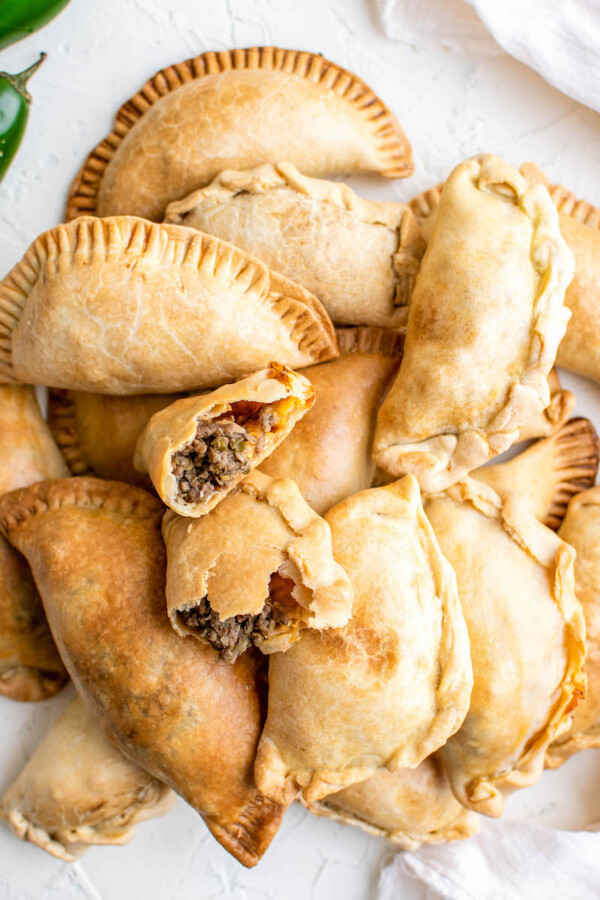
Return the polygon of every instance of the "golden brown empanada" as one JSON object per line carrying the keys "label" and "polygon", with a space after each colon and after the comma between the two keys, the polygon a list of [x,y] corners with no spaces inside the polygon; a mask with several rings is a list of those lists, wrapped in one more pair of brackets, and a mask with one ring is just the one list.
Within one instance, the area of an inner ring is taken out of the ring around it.
{"label": "golden brown empanada", "polygon": [[317,54],[271,47],[208,52],[160,71],[118,111],[113,131],[90,155],[71,187],[67,211],[67,218],[89,213],[101,216],[127,214],[160,220],[168,203],[184,197],[210,182],[221,170],[289,160],[308,175],[338,175],[366,172],[379,173],[391,178],[409,176],[413,170],[411,148],[398,122],[379,98],[358,77]]}
{"label": "golden brown empanada", "polygon": [[[19,701],[40,701],[52,696],[62,689],[68,677],[49,630],[40,597],[25,559],[0,536],[0,695]],[[32,387],[14,386],[0,386],[0,495],[43,479],[67,475],[67,469],[43,419]]]}
{"label": "golden brown empanada", "polygon": [[587,677],[586,695],[576,708],[569,730],[558,738],[547,750],[546,763],[547,767],[556,768],[578,751],[600,746],[600,485],[580,494],[571,500],[564,520],[559,531],[560,537],[574,547],[576,552],[575,565],[575,584],[576,594],[582,606],[586,625],[587,656],[584,669]]}
{"label": "golden brown empanada", "polygon": [[459,596],[469,632],[474,681],[469,710],[462,726],[439,752],[456,798],[466,807],[490,816],[501,816],[505,796],[513,790],[534,784],[542,773],[547,746],[568,728],[571,714],[584,691],[585,629],[581,607],[575,596],[573,577],[574,551],[552,531],[537,521],[524,503],[512,498],[503,503],[493,489],[470,478],[449,488],[446,493],[429,497],[424,506],[441,549],[456,573]]}
{"label": "golden brown empanada", "polygon": [[84,853],[90,845],[126,844],[132,837],[137,823],[163,815],[171,808],[174,796],[170,789],[130,762],[105,735],[94,717],[81,698],[76,697],[61,714],[2,799],[0,814],[17,837],[31,842],[59,859],[73,861]]}
{"label": "golden brown empanada", "polygon": [[516,170],[495,156],[474,157],[456,168],[444,186],[434,230],[418,275],[411,300],[403,361],[395,382],[381,408],[375,433],[374,456],[376,463],[396,476],[412,471],[425,491],[440,491],[514,443],[523,424],[549,404],[547,379],[569,315],[563,304],[565,289],[573,273],[573,257],[560,235],[556,211],[542,186],[529,187]]}
{"label": "golden brown empanada", "polygon": [[558,529],[565,515],[569,502],[573,496],[593,486],[598,472],[600,453],[596,431],[588,419],[579,418],[570,420],[548,438],[536,442],[514,458],[504,463],[481,468],[472,473],[472,477],[491,486],[503,501],[514,496],[526,503],[536,518],[554,531]]}
{"label": "golden brown empanada", "polygon": [[406,324],[409,299],[425,245],[414,217],[406,205],[397,202],[377,203],[359,198],[347,184],[305,177],[290,163],[282,162],[241,171],[232,170],[221,172],[210,185],[167,207],[165,222],[192,227],[227,241],[264,261],[269,267],[303,286],[319,299],[334,322],[343,325],[367,325],[396,328]]}
{"label": "golden brown empanada", "polygon": [[550,397],[550,403],[542,412],[535,415],[522,425],[519,431],[518,442],[535,438],[545,437],[551,434],[568,420],[575,408],[576,399],[573,393],[568,390],[562,388],[557,371],[554,367],[550,372],[547,380]]}
{"label": "golden brown empanada", "polygon": [[319,632],[306,630],[288,651],[270,658],[268,716],[259,744],[255,769],[256,783],[267,796],[284,802],[293,798],[300,789],[306,802],[314,802],[340,788],[365,779],[386,766],[392,771],[405,767],[414,768],[460,727],[468,708],[472,679],[467,633],[456,590],[454,572],[443,557],[422,508],[417,482],[411,475],[391,485],[362,492],[336,505],[325,517],[331,528],[335,558],[346,569],[356,591],[351,620],[344,628]]}
{"label": "golden brown empanada", "polygon": [[269,270],[261,262],[226,243],[187,228],[170,225],[157,225],[128,216],[101,220],[89,217],[58,226],[40,236],[0,285],[0,381],[33,383],[113,394],[165,393],[216,386],[243,376],[274,361],[299,368],[337,356],[333,327],[321,304],[305,290]]}
{"label": "golden brown empanada", "polygon": [[356,826],[373,835],[385,837],[407,850],[414,850],[423,844],[438,844],[470,837],[478,831],[478,817],[460,805],[452,793],[439,760],[433,755],[424,760],[416,769],[402,769],[392,773],[384,769],[367,779],[349,786],[317,802],[305,805],[315,814],[328,817],[345,824]]}
{"label": "golden brown empanada", "polygon": [[137,469],[149,473],[157,492],[165,504],[182,516],[200,517],[213,509],[250,471],[258,466],[285,438],[314,402],[315,392],[309,380],[286,367],[274,364],[232,384],[227,384],[208,394],[181,399],[152,417],[137,441],[134,460]]}
{"label": "golden brown empanada", "polygon": [[329,526],[305,502],[292,479],[274,480],[259,472],[252,472],[208,514],[193,520],[167,512],[163,521],[163,534],[167,549],[167,609],[174,628],[181,635],[191,634],[218,650],[224,660],[233,661],[253,643],[265,654],[287,649],[305,628],[323,629],[342,626],[347,622],[352,609],[353,589],[343,568],[334,560]]}
{"label": "golden brown empanada", "polygon": [[316,396],[315,404],[303,419],[299,421],[283,443],[261,464],[261,471],[274,478],[291,478],[296,481],[305,500],[321,515],[339,501],[370,486],[374,470],[371,452],[377,412],[387,389],[399,366],[403,347],[403,333],[371,327],[336,329],[340,358],[332,362],[313,366],[303,372],[313,385]]}
{"label": "golden brown empanada", "polygon": [[88,477],[46,482],[9,494],[0,503],[0,525],[5,535],[26,556],[32,568],[55,639],[76,686],[108,734],[130,760],[181,794],[202,816],[216,839],[244,865],[253,866],[264,852],[280,822],[282,809],[261,795],[254,785],[252,770],[262,719],[261,674],[256,656],[247,653],[233,665],[220,665],[216,652],[199,642],[184,640],[175,634],[165,614],[165,552],[159,528],[164,508],[159,500],[135,487]]}

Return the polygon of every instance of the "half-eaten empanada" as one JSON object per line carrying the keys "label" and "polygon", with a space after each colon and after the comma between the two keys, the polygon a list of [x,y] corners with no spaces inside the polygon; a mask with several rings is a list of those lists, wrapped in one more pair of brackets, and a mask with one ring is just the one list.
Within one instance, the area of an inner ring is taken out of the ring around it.
{"label": "half-eaten empanada", "polygon": [[454,573],[441,553],[423,510],[416,480],[411,475],[389,486],[361,492],[335,506],[325,517],[331,528],[335,558],[348,573],[356,591],[351,618],[345,627],[321,632],[305,631],[287,652],[270,657],[268,715],[258,748],[255,770],[257,786],[277,802],[291,800],[300,789],[306,802],[316,801],[346,785],[365,780],[385,766],[392,771],[405,767],[414,768],[456,732],[468,711],[472,674],[467,633],[458,598]]}
{"label": "half-eaten empanada", "polygon": [[469,710],[460,728],[439,751],[455,796],[466,807],[490,816],[501,816],[506,794],[536,782],[542,772],[547,746],[569,727],[571,715],[584,690],[585,628],[581,607],[575,596],[573,573],[574,551],[552,531],[537,521],[525,505],[512,498],[503,503],[493,489],[470,478],[426,500],[425,509],[442,551],[456,572],[459,595],[469,634],[474,681]]}
{"label": "half-eaten empanada", "polygon": [[167,549],[167,609],[174,628],[180,635],[190,634],[211,645],[227,661],[233,661],[252,644],[265,653],[287,650],[305,628],[336,628],[347,623],[352,608],[353,590],[345,570],[334,560],[329,525],[308,506],[292,479],[276,481],[256,471],[249,475],[208,514],[193,520],[167,512],[163,522],[163,533]]}
{"label": "half-eaten empanada", "polygon": [[318,54],[272,47],[257,47],[205,53],[160,71],[118,111],[113,131],[90,155],[71,187],[67,213],[69,219],[82,214],[108,215],[125,214],[160,220],[169,202],[180,199],[210,182],[219,172],[288,159],[308,175],[337,175],[372,172],[392,178],[409,176],[413,170],[411,147],[395,117],[362,80]]}
{"label": "half-eaten empanada", "polygon": [[247,653],[233,665],[221,664],[211,647],[178,637],[165,616],[165,551],[159,528],[165,506],[157,499],[136,487],[89,478],[73,478],[41,483],[5,496],[0,503],[0,525],[5,535],[29,559],[53,633],[71,677],[103,728],[130,760],[181,794],[202,816],[216,839],[243,864],[251,867],[260,859],[279,825],[283,811],[256,790],[252,770],[262,722],[262,675],[255,655]]}
{"label": "half-eaten empanada", "polygon": [[0,285],[0,382],[25,382],[112,394],[165,393],[213,387],[243,376],[274,361],[300,368],[338,355],[333,329],[325,310],[312,295],[229,244],[187,228],[171,225],[158,225],[130,217],[100,219],[89,217],[58,226],[40,236]]}
{"label": "half-eaten empanada", "polygon": [[[49,630],[42,603],[26,560],[0,535],[0,695],[19,701],[40,701],[52,696],[62,689],[68,677]],[[16,488],[45,479],[67,475],[67,469],[43,419],[32,387],[0,386],[0,496]]]}
{"label": "half-eaten empanada", "polygon": [[305,177],[290,163],[283,162],[240,171],[224,171],[209,185],[168,206],[165,222],[191,227],[225,240],[262,260],[271,268],[306,288],[320,300],[334,322],[343,325],[367,325],[396,328],[406,324],[409,299],[425,245],[415,218],[407,206],[396,202],[372,202],[359,198],[347,184]]}
{"label": "half-eaten empanada", "polygon": [[163,815],[171,808],[174,796],[170,789],[129,761],[105,735],[100,726],[81,698],[76,697],[65,709],[36,749],[24,768],[2,798],[0,814],[17,837],[31,842],[59,859],[73,861],[84,853],[90,845],[126,844],[132,837],[137,823]]}
{"label": "half-eaten empanada", "polygon": [[433,233],[419,271],[410,304],[404,356],[398,376],[380,410],[374,444],[375,462],[396,476],[412,471],[426,492],[440,491],[511,445],[518,437],[521,426],[549,405],[548,378],[569,314],[564,305],[564,293],[573,272],[573,258],[559,232],[558,216],[546,190],[539,185],[530,188],[516,170],[495,156],[474,157],[456,168],[444,186]]}
{"label": "half-eaten empanada", "polygon": [[273,363],[268,367],[232,384],[227,384],[208,394],[180,399],[165,409],[154,414],[137,441],[134,462],[140,471],[149,473],[155,488],[164,503],[181,516],[199,517],[211,510],[253,469],[257,467],[285,438],[314,402],[315,392],[309,380],[286,367]]}
{"label": "half-eaten empanada", "polygon": [[373,835],[385,837],[406,850],[414,850],[423,844],[438,844],[470,837],[478,831],[478,817],[458,803],[449,786],[440,762],[434,754],[425,760],[415,769],[401,769],[393,773],[384,769],[367,779],[344,788],[320,801],[306,805],[311,812],[348,825],[356,826]]}

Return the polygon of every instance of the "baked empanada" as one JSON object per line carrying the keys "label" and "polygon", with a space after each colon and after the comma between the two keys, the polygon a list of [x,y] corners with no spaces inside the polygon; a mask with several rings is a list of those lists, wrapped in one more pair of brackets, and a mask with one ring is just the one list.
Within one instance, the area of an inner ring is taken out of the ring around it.
{"label": "baked empanada", "polygon": [[406,324],[409,299],[425,245],[414,217],[406,205],[396,202],[378,203],[361,199],[346,184],[305,177],[292,164],[283,162],[240,171],[222,171],[212,183],[167,208],[165,222],[192,227],[227,241],[264,261],[266,265],[311,291],[322,303],[333,321],[343,325],[367,325],[396,328]]}
{"label": "baked empanada", "polygon": [[377,412],[384,396],[399,366],[403,347],[403,333],[371,327],[336,329],[340,358],[331,362],[313,366],[303,372],[313,385],[316,397],[314,406],[296,425],[286,439],[261,465],[261,471],[274,478],[293,478],[306,501],[321,515],[341,500],[370,486],[374,470],[371,453]]}
{"label": "baked empanada", "polygon": [[201,814],[215,838],[244,865],[254,865],[267,847],[280,822],[282,810],[259,793],[254,784],[252,771],[262,720],[262,674],[254,654],[246,654],[233,665],[219,665],[218,655],[208,646],[176,636],[165,613],[165,550],[159,530],[164,508],[160,501],[136,487],[89,478],[49,481],[6,495],[0,503],[0,525],[5,535],[26,556],[32,568],[55,639],[76,686],[102,726],[130,760],[181,794]]}
{"label": "baked empanada", "polygon": [[[62,689],[68,677],[49,630],[41,601],[26,560],[0,535],[0,695],[19,701],[40,701],[52,696]],[[0,386],[0,495],[17,488],[48,478],[67,475],[67,469],[43,419],[32,387]]]}
{"label": "baked empanada", "polygon": [[255,468],[285,439],[296,423],[314,404],[315,392],[308,379],[281,365],[272,365],[232,384],[227,384],[208,394],[181,399],[152,417],[137,441],[134,461],[137,469],[149,473],[157,492],[165,504],[182,516],[200,517],[213,509],[251,470]]}
{"label": "baked empanada", "polygon": [[560,537],[574,547],[576,552],[575,565],[575,591],[583,609],[586,627],[587,656],[584,669],[587,677],[586,697],[577,705],[569,730],[548,748],[546,756],[546,765],[555,769],[578,751],[600,746],[600,487],[595,487],[574,497],[569,505],[566,516],[559,530]]}
{"label": "baked empanada", "polygon": [[395,117],[365,83],[352,74],[317,54],[267,47],[208,52],[160,71],[118,111],[113,132],[93,150],[71,187],[66,217],[92,213],[101,216],[125,214],[160,220],[169,202],[182,198],[211,181],[221,170],[289,160],[308,175],[339,175],[366,172],[379,173],[391,178],[409,176],[413,170],[411,147]]}
{"label": "baked empanada", "polygon": [[256,783],[264,793],[278,802],[291,800],[300,789],[305,801],[314,802],[344,786],[366,779],[385,766],[392,771],[405,767],[414,768],[460,727],[468,708],[473,679],[467,633],[457,594],[455,575],[441,553],[423,510],[416,480],[411,475],[392,485],[359,493],[335,506],[325,517],[331,528],[335,558],[349,574],[356,593],[351,618],[345,627],[319,632],[306,630],[288,651],[270,658],[268,715],[258,748],[255,770]]}
{"label": "baked empanada", "polygon": [[277,481],[259,472],[252,472],[208,514],[193,520],[167,512],[163,521],[163,534],[167,550],[167,608],[172,625],[180,635],[190,634],[209,644],[229,663],[252,644],[265,653],[287,650],[305,628],[323,629],[342,626],[347,622],[352,609],[353,589],[343,568],[334,560],[329,526],[308,506],[291,478]]}
{"label": "baked empanada", "polygon": [[375,462],[396,476],[412,471],[425,491],[440,491],[509,446],[517,439],[521,427],[549,404],[547,380],[569,314],[563,305],[565,289],[573,273],[573,257],[560,236],[557,213],[545,189],[538,185],[530,189],[520,174],[501,159],[490,155],[473,158],[457,167],[444,186],[434,230],[422,263],[411,299],[403,361],[398,376],[379,412],[374,447]]}
{"label": "baked empanada", "polygon": [[364,781],[356,783],[328,796],[323,800],[306,805],[310,811],[348,825],[356,826],[373,835],[385,837],[407,850],[414,850],[423,844],[438,844],[470,837],[478,831],[478,820],[476,815],[459,804],[451,791],[439,760],[433,755],[425,760],[415,769],[402,769],[393,773],[383,769]]}
{"label": "baked empanada", "polygon": [[472,477],[491,486],[503,501],[512,496],[524,501],[536,518],[554,531],[558,529],[565,515],[569,502],[573,496],[595,485],[599,464],[599,452],[598,437],[590,420],[580,418],[570,420],[548,438],[536,442],[514,458],[504,463],[481,468],[472,473]]}
{"label": "baked empanada", "polygon": [[105,735],[81,698],[77,697],[63,711],[14,782],[5,793],[0,806],[0,814],[17,837],[31,842],[59,859],[73,861],[84,853],[90,845],[125,844],[133,837],[136,823],[163,815],[171,808],[174,796],[170,789],[130,762]]}
{"label": "baked empanada", "polygon": [[33,383],[113,394],[165,393],[219,386],[275,361],[298,368],[338,356],[333,328],[321,304],[305,290],[268,269],[259,261],[226,243],[184,227],[154,224],[131,217],[100,219],[89,217],[58,226],[40,236],[0,285],[0,381]]}
{"label": "baked empanada", "polygon": [[455,796],[466,807],[490,816],[502,815],[505,796],[513,790],[533,784],[542,773],[547,746],[569,727],[571,714],[584,691],[585,628],[581,607],[575,596],[573,577],[574,551],[552,531],[537,521],[526,506],[511,498],[503,504],[493,489],[470,478],[427,500],[424,507],[442,551],[456,572],[460,601],[469,633],[474,681],[469,710],[463,724],[439,752]]}

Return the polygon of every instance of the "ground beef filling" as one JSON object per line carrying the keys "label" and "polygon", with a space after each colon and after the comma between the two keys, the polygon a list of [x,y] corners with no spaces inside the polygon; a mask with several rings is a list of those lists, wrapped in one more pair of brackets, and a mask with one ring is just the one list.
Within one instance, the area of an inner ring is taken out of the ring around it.
{"label": "ground beef filling", "polygon": [[[291,591],[294,585],[293,581],[274,572],[271,578],[268,598],[260,612],[254,615],[240,615],[221,620],[218,615],[210,606],[206,597],[202,599],[195,609],[179,611],[179,617],[182,624],[195,632],[219,652],[222,659],[226,661],[232,661],[251,644],[260,647],[264,640],[286,630],[298,617],[294,610],[299,608],[291,596]],[[287,602],[281,606],[275,606],[272,600],[274,593],[279,598],[285,595]]]}
{"label": "ground beef filling", "polygon": [[247,473],[254,458],[263,448],[265,434],[273,430],[278,421],[278,416],[268,405],[263,407],[258,404],[258,411],[251,411],[250,415],[200,421],[193,441],[173,455],[172,470],[178,482],[178,500],[191,504],[207,500],[219,488],[225,485],[238,475]]}

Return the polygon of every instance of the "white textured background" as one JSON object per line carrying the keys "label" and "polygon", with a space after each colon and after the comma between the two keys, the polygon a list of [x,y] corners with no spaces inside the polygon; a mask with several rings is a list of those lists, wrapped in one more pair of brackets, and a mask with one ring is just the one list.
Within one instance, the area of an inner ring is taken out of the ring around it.
{"label": "white textured background", "polygon": [[[88,151],[110,130],[115,110],[159,68],[207,50],[266,43],[321,52],[362,76],[390,105],[412,141],[417,171],[411,180],[393,184],[366,179],[354,185],[373,198],[406,199],[443,178],[456,163],[477,151],[492,150],[516,164],[532,158],[552,177],[591,201],[600,202],[600,117],[549,87],[541,78],[507,56],[457,56],[437,46],[389,41],[380,29],[371,0],[73,0],[65,12],[41,33],[0,53],[0,68],[15,72],[28,66],[43,48],[50,56],[31,85],[35,100],[27,137],[17,160],[0,188],[0,275],[7,271],[37,235],[61,219],[68,186]],[[171,815],[140,827],[132,844],[125,848],[94,848],[77,864],[64,864],[0,831],[0,900],[207,900],[219,897],[282,900],[362,900],[373,895],[381,860],[394,850],[385,842],[291,808],[271,849],[259,868],[248,872],[231,860],[209,835],[196,814],[180,801]],[[580,827],[600,813],[600,752],[589,751],[510,800],[506,814],[568,828]],[[0,792],[8,786],[69,696],[68,691],[54,701],[33,706],[15,704],[0,697]],[[578,413],[590,415],[600,427],[600,387],[567,375],[563,382],[579,395]],[[420,890],[408,883],[402,900],[422,900]],[[410,1],[411,15],[420,5]]]}

